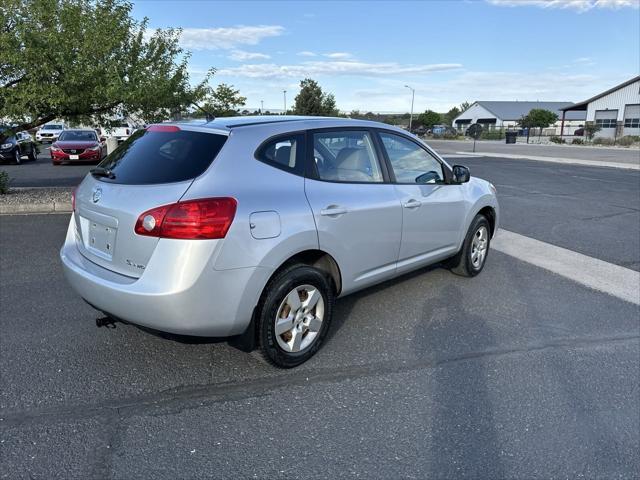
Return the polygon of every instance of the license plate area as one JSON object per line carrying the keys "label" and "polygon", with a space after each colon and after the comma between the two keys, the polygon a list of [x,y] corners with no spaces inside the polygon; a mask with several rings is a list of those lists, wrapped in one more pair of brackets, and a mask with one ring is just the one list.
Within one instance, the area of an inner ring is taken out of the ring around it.
{"label": "license plate area", "polygon": [[79,159],[79,155],[78,155],[73,154],[69,155],[70,160],[77,160]]}
{"label": "license plate area", "polygon": [[112,259],[115,243],[117,229],[112,227],[107,226],[95,221],[89,220],[89,233],[86,246],[88,250],[97,255],[109,260]]}
{"label": "license plate area", "polygon": [[118,226],[118,222],[115,218],[96,212],[82,209],[79,216],[82,241],[85,250],[91,254],[106,260],[111,261],[114,255]]}

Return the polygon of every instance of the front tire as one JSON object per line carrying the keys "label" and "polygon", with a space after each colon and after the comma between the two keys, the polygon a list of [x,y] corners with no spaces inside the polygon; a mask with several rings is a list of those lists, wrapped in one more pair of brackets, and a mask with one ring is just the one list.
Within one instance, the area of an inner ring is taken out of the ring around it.
{"label": "front tire", "polygon": [[14,160],[16,165],[19,165],[21,162],[21,154],[18,148],[17,147],[14,153]]}
{"label": "front tire", "polygon": [[257,323],[259,348],[262,355],[267,361],[280,368],[291,368],[299,365],[311,358],[322,345],[330,326],[335,296],[333,284],[324,272],[306,265],[294,265],[278,273],[267,285],[258,308]]}
{"label": "front tire", "polygon": [[484,215],[478,214],[473,220],[469,228],[462,248],[459,253],[448,261],[448,266],[452,272],[458,275],[470,277],[474,277],[480,273],[484,267],[489,250],[491,238],[491,230],[490,225],[487,219]]}

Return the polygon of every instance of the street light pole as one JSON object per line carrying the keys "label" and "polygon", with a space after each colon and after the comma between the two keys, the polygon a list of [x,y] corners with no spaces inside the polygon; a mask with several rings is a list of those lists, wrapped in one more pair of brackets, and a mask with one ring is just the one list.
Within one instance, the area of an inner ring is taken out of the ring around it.
{"label": "street light pole", "polygon": [[260,113],[263,114],[264,112],[264,100],[261,100],[261,106]]}
{"label": "street light pole", "polygon": [[286,90],[283,90],[284,104],[284,110],[283,114],[286,115],[287,110],[286,103]]}
{"label": "street light pole", "polygon": [[410,114],[409,132],[411,133],[412,129],[412,123],[413,113],[414,103],[415,89],[407,85],[405,85],[405,87],[410,89],[412,93],[411,109]]}

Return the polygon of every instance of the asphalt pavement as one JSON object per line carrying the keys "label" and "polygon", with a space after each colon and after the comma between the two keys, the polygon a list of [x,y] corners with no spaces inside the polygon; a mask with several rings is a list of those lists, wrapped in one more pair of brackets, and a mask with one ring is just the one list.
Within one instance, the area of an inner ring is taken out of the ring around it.
{"label": "asphalt pavement", "polygon": [[[221,341],[187,343],[152,335],[133,326],[118,324],[115,329],[95,328],[97,313],[66,286],[57,255],[68,224],[68,215],[0,216],[0,478],[426,478],[635,478],[640,468],[640,307],[593,290],[493,249],[482,275],[468,280],[434,266],[339,300],[328,342],[314,358],[294,371],[277,370]],[[638,270],[638,172],[546,164],[475,158],[461,160],[476,174],[496,182],[502,206],[503,228]]]}

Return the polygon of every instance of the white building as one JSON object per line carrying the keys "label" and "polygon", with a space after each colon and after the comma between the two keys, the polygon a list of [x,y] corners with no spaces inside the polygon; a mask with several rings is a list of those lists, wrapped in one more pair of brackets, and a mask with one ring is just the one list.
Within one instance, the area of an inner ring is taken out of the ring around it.
{"label": "white building", "polygon": [[[533,109],[542,109],[554,112],[560,118],[562,114],[562,109],[572,106],[572,102],[492,101],[476,101],[470,107],[455,118],[452,123],[453,127],[465,131],[471,124],[479,124],[486,129],[516,127],[522,117],[526,115]],[[584,126],[585,120],[585,112],[576,111],[565,114],[564,134],[572,134],[575,129]],[[559,119],[556,124],[545,131],[545,134],[560,134],[561,121]]]}
{"label": "white building", "polygon": [[632,135],[636,136],[640,135],[640,75],[589,99],[562,109],[567,116],[581,111],[586,113],[586,121],[596,123],[601,129],[595,135],[596,137],[619,138],[623,136]]}

